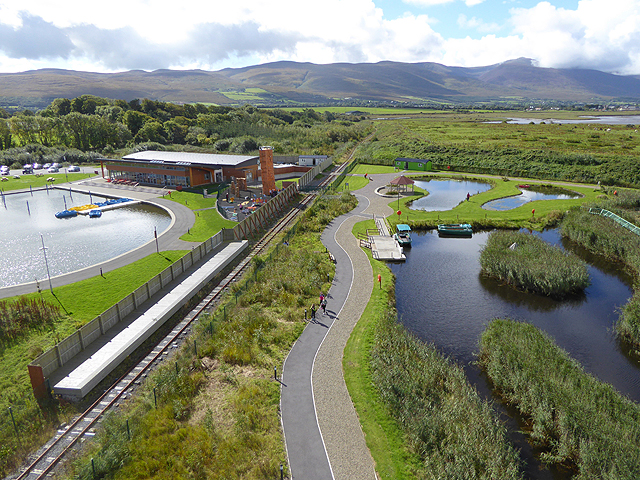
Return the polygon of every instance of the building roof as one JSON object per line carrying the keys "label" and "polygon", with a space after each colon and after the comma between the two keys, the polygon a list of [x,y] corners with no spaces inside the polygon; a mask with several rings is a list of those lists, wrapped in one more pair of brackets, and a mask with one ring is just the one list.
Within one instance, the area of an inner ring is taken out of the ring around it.
{"label": "building roof", "polygon": [[411,185],[415,183],[413,180],[408,178],[403,175],[401,176],[396,178],[390,181],[390,184],[397,185]]}
{"label": "building roof", "polygon": [[123,156],[123,160],[170,164],[188,166],[208,166],[206,167],[221,166],[234,167],[246,162],[259,160],[259,156],[248,156],[242,155],[220,154],[197,153],[183,152],[149,151],[142,151]]}

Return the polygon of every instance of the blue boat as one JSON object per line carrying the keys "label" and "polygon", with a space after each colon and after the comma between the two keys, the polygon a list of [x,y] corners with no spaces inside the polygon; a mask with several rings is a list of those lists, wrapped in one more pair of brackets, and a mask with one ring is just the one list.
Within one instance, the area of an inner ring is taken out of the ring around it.
{"label": "blue boat", "polygon": [[92,209],[94,210],[90,210],[89,215],[88,213],[89,218],[98,218],[102,216],[102,211],[98,209]]}
{"label": "blue boat", "polygon": [[74,210],[64,210],[59,212],[55,213],[55,217],[58,218],[70,218],[78,216],[78,212]]}
{"label": "blue boat", "polygon": [[405,247],[411,247],[411,243],[412,239],[410,234],[411,230],[410,226],[406,224],[396,224],[396,232],[394,235],[394,237],[400,246]]}

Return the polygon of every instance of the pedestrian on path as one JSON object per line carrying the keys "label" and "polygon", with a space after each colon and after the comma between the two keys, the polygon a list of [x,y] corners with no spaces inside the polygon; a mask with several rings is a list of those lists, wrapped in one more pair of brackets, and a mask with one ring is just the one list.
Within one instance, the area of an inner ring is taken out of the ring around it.
{"label": "pedestrian on path", "polygon": [[323,293],[324,292],[320,292],[319,303],[322,304],[322,303],[325,298],[325,297]]}
{"label": "pedestrian on path", "polygon": [[321,306],[323,313],[323,315],[326,315],[326,304],[327,306],[326,298],[323,298],[322,303],[321,301]]}
{"label": "pedestrian on path", "polygon": [[315,323],[316,308],[315,304],[312,304],[311,309],[311,321],[314,321]]}

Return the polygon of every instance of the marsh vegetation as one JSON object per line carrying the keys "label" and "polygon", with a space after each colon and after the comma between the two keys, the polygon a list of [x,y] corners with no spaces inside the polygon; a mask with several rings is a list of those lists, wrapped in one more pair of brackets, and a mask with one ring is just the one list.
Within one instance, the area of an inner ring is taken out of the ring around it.
{"label": "marsh vegetation", "polygon": [[564,251],[560,247],[551,246],[539,237],[522,232],[512,231],[494,231],[489,236],[480,256],[480,263],[483,273],[513,287],[527,291],[556,298],[562,298],[582,292],[589,284],[589,277],[585,263],[576,256]]}

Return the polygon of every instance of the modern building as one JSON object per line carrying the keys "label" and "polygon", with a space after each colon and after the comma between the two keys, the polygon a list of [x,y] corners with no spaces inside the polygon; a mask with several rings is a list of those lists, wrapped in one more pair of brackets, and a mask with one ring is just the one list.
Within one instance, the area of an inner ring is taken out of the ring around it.
{"label": "modern building", "polygon": [[298,166],[305,166],[312,167],[320,164],[325,161],[329,157],[326,155],[300,155],[298,158]]}
{"label": "modern building", "polygon": [[215,183],[230,182],[232,177],[246,178],[248,184],[258,179],[259,157],[238,155],[156,151],[143,151],[124,156],[120,159],[101,159],[102,176],[114,180],[132,181],[140,184],[176,187],[193,187]]}
{"label": "modern building", "polygon": [[394,162],[396,168],[403,170],[432,171],[432,161],[430,160],[419,159],[405,158],[396,158]]}

